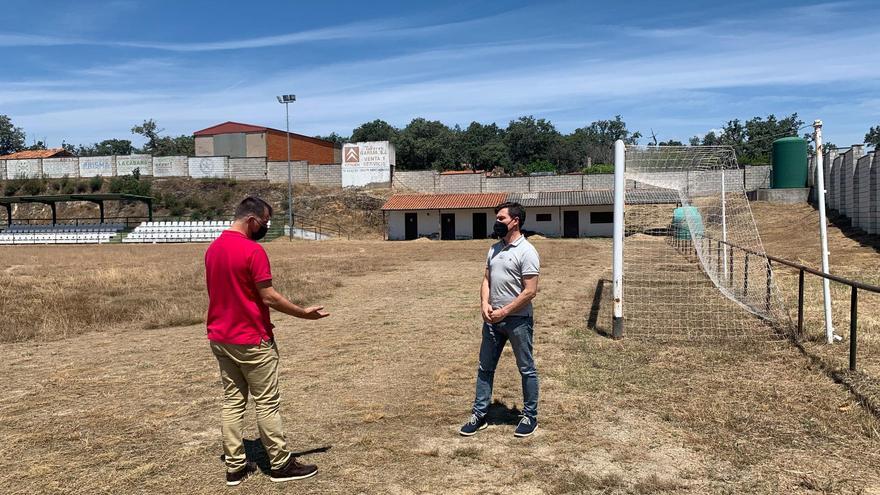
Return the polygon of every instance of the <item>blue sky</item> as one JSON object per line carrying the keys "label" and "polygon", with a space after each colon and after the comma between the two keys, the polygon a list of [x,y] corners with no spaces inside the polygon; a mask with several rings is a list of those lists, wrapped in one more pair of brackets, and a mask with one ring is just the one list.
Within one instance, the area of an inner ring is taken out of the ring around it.
{"label": "blue sky", "polygon": [[504,124],[523,114],[550,119],[563,133],[620,113],[630,128],[665,139],[682,139],[721,127],[728,119],[796,113],[806,122],[823,118],[826,138],[838,145],[859,144],[870,126],[880,124],[880,38],[875,1],[813,2],[573,2],[416,2],[410,1],[324,2],[42,1],[3,0],[0,12],[0,111],[28,132],[28,139],[45,139],[49,145],[88,143],[108,138],[133,138],[128,130],[135,124],[153,117],[168,134],[185,134],[227,120],[284,128],[284,112],[274,95],[294,92],[299,100],[291,107],[292,130],[306,134],[350,133],[356,125],[379,118],[401,127],[418,116],[464,126],[474,121]]}

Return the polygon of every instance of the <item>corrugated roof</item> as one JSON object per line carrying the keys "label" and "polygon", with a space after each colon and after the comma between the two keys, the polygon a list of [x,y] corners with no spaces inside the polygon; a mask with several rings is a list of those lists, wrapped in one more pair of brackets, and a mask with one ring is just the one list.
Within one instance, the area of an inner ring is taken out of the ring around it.
{"label": "corrugated roof", "polygon": [[[286,131],[272,128],[230,121],[223,123],[200,130],[193,133],[193,137],[210,136],[232,133],[247,133],[268,132],[280,134],[286,134]],[[289,135],[299,139],[336,147],[339,147],[335,143],[321,139],[292,132]]]}
{"label": "corrugated roof", "polygon": [[[613,192],[609,190],[585,190],[580,191],[533,192],[529,193],[511,193],[508,197],[508,201],[521,203],[524,207],[551,207],[613,205]],[[679,203],[679,197],[675,191],[666,189],[646,190],[628,189],[626,193],[626,203],[631,204],[662,203]]]}
{"label": "corrugated roof", "polygon": [[427,210],[452,209],[492,208],[506,201],[508,197],[508,193],[475,193],[473,194],[428,194],[410,195],[398,194],[394,195],[383,205],[382,210]]}
{"label": "corrugated roof", "polygon": [[51,148],[53,149],[39,150],[26,150],[6,155],[0,156],[0,160],[31,159],[35,159],[74,156],[72,153],[62,148]]}
{"label": "corrugated roof", "polygon": [[192,134],[195,136],[210,136],[219,134],[234,133],[263,132],[269,130],[270,128],[230,121],[222,123],[197,131]]}

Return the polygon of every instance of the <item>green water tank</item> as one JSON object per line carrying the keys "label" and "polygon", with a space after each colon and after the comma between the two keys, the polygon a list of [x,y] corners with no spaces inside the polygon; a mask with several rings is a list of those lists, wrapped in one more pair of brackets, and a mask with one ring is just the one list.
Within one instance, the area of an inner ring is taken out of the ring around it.
{"label": "green water tank", "polygon": [[678,240],[687,240],[691,239],[690,228],[693,226],[695,236],[700,236],[704,233],[704,228],[699,210],[695,207],[691,206],[683,206],[674,209],[672,222],[673,232],[673,237]]}
{"label": "green water tank", "polygon": [[786,137],[773,141],[772,146],[772,153],[771,188],[775,189],[796,188],[804,188],[807,184],[808,167],[807,160],[807,144],[804,139],[797,137]]}

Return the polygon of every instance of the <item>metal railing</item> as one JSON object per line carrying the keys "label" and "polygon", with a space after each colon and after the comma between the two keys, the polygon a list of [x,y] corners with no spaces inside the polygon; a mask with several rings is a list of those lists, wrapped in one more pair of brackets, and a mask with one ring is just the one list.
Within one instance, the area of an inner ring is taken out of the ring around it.
{"label": "metal railing", "polygon": [[730,248],[729,253],[730,272],[732,273],[734,264],[734,253],[738,250],[744,253],[743,261],[745,268],[744,287],[748,289],[748,271],[749,255],[757,256],[767,260],[767,305],[769,306],[771,298],[772,274],[772,266],[773,262],[798,270],[798,302],[797,335],[799,339],[803,335],[804,319],[804,279],[806,273],[851,287],[850,306],[849,366],[850,371],[856,371],[857,364],[858,306],[858,291],[862,290],[880,294],[880,286],[873,285],[822,272],[816,269],[771,255],[733,244],[729,242],[708,237],[703,237],[711,241],[716,241],[720,258],[721,245],[726,245]]}

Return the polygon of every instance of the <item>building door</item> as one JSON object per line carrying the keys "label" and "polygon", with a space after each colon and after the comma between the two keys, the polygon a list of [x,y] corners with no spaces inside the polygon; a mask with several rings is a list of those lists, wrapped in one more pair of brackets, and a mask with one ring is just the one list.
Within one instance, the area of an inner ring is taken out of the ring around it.
{"label": "building door", "polygon": [[579,211],[563,211],[563,238],[579,238]]}
{"label": "building door", "polygon": [[473,213],[473,239],[486,239],[487,235],[487,213]]}
{"label": "building door", "polygon": [[405,240],[412,240],[417,239],[418,235],[418,228],[417,213],[405,213]]}
{"label": "building door", "polygon": [[441,214],[441,240],[455,240],[455,214]]}

